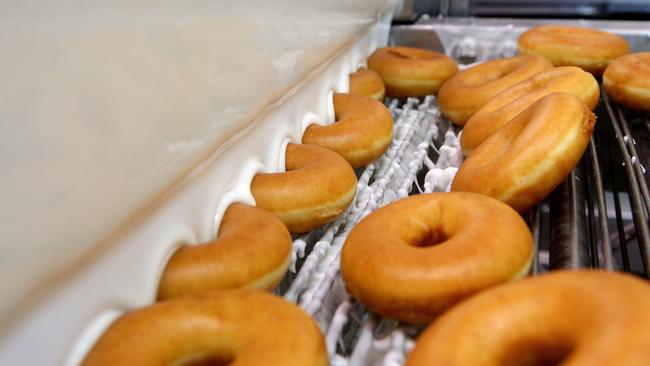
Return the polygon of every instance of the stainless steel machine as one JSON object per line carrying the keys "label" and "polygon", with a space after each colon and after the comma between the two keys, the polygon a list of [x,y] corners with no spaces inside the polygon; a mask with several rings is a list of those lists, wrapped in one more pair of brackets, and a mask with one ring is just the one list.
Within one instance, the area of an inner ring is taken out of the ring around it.
{"label": "stainless steel machine", "polygon": [[[256,172],[283,170],[282,152],[289,141],[297,141],[309,123],[327,124],[333,120],[332,92],[347,92],[348,74],[356,70],[376,48],[388,44],[420,47],[446,53],[458,61],[461,69],[486,60],[515,55],[518,36],[531,26],[547,23],[571,24],[602,29],[625,37],[634,51],[650,50],[650,23],[636,20],[576,20],[607,11],[632,12],[642,19],[648,7],[636,1],[508,2],[473,0],[428,2],[406,1],[399,5],[389,1],[370,12],[371,1],[356,6],[340,1],[325,7],[313,2],[303,10],[283,1],[278,12],[266,2],[234,9],[235,15],[221,20],[219,9],[201,9],[188,15],[172,6],[152,16],[146,27],[129,13],[116,23],[131,26],[128,41],[122,44],[122,27],[114,39],[107,35],[111,18],[98,8],[99,39],[76,31],[71,47],[50,35],[62,55],[119,40],[120,61],[103,65],[110,55],[99,53],[93,59],[102,71],[65,79],[70,84],[79,81],[87,97],[84,112],[105,108],[100,124],[86,123],[85,116],[72,107],[77,129],[88,125],[99,136],[86,147],[119,137],[120,128],[110,129],[115,118],[127,116],[125,125],[170,119],[159,139],[165,154],[159,164],[184,166],[179,178],[159,193],[156,200],[123,225],[114,224],[115,234],[100,242],[98,235],[74,248],[54,235],[60,232],[51,228],[52,243],[45,241],[42,248],[68,247],[66,256],[85,259],[83,266],[72,260],[59,272],[36,261],[48,281],[44,291],[25,304],[15,301],[19,313],[3,312],[0,335],[0,364],[77,364],[106,326],[122,312],[154,302],[158,276],[174,249],[181,244],[194,244],[213,238],[225,208],[234,201],[254,203],[247,187]],[[292,265],[276,294],[298,304],[316,320],[324,333],[332,365],[402,365],[421,329],[376,316],[348,295],[339,273],[339,252],[353,225],[376,208],[410,194],[447,190],[463,158],[458,141],[460,129],[444,120],[433,97],[385,100],[395,120],[394,139],[385,155],[358,172],[358,195],[346,214],[319,230],[294,238]],[[558,188],[526,216],[536,244],[532,275],[562,268],[588,268],[623,271],[650,279],[650,195],[647,169],[650,162],[650,116],[616,105],[602,90],[595,133],[581,162]],[[23,22],[8,19],[0,24],[12,38],[31,40],[33,16]],[[135,175],[136,194],[158,183],[155,176],[131,174],[131,165],[111,167],[122,176]],[[46,8],[37,20],[54,35],[50,10],[65,21],[69,12]],[[136,147],[154,137],[122,126]],[[282,85],[281,89],[258,94],[254,104],[247,97],[269,85]],[[71,61],[52,57],[60,72]],[[217,95],[211,91],[226,84],[238,86]],[[18,264],[29,258],[29,252],[14,254]],[[113,99],[129,95],[128,103],[115,106]],[[137,108],[148,103],[155,107],[149,115]],[[204,14],[216,14],[201,24],[193,23]],[[104,79],[110,81],[89,86],[80,82]],[[287,25],[277,29],[270,25],[283,18]],[[530,19],[541,15],[559,16],[563,19]],[[54,88],[46,95],[58,97],[62,90]],[[121,85],[120,94],[110,94],[113,85]],[[7,140],[20,142],[23,136],[17,133]],[[19,109],[0,109],[5,117]],[[204,77],[215,74],[220,76],[207,83]],[[44,79],[56,77],[55,73],[41,73]],[[334,20],[340,33],[329,31]],[[79,27],[89,23],[84,12]],[[143,159],[141,169],[153,164]],[[26,240],[25,249],[37,245]],[[18,71],[21,59],[13,57]],[[5,96],[17,98],[12,89]],[[38,115],[29,110],[21,116]],[[191,138],[197,130],[202,138]],[[14,291],[9,280],[5,288]]]}

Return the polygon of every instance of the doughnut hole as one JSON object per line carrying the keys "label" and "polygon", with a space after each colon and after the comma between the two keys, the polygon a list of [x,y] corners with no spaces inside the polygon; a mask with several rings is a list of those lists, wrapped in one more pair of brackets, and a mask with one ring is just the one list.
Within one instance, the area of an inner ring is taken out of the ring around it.
{"label": "doughnut hole", "polygon": [[200,355],[193,355],[192,357],[184,358],[175,361],[175,365],[190,366],[227,366],[232,364],[235,359],[234,355],[230,355],[226,354],[222,355]]}
{"label": "doughnut hole", "polygon": [[570,355],[574,347],[571,341],[563,339],[562,337],[558,337],[551,339],[538,338],[524,339],[519,339],[508,346],[500,364],[505,365],[552,366],[559,365]]}
{"label": "doughnut hole", "polygon": [[430,247],[441,244],[449,239],[450,237],[439,224],[426,231],[422,231],[422,237],[415,241],[407,244],[416,247],[425,248]]}

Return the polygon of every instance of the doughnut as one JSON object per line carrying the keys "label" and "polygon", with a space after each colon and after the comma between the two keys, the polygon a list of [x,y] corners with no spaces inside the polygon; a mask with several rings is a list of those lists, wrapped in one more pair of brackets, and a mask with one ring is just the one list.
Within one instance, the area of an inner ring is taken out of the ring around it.
{"label": "doughnut", "polygon": [[588,144],[595,124],[595,116],[578,97],[567,93],[553,93],[542,98],[520,113],[483,142],[461,165],[452,183],[452,191],[474,192],[498,199],[523,213],[540,201],[558,185],[570,172],[580,159]]}
{"label": "doughnut", "polygon": [[611,61],[630,52],[626,40],[620,36],[598,30],[579,27],[552,25],[545,25],[532,28],[524,32],[518,40],[518,53],[523,54],[534,55],[544,57],[556,66],[576,66],[596,75],[601,75]]}
{"label": "doughnut", "polygon": [[640,52],[621,57],[612,62],[607,68],[603,76],[603,85],[607,93],[614,101],[632,108],[648,112],[650,112],[650,52]]}
{"label": "doughnut", "polygon": [[200,245],[182,247],[175,252],[167,264],[160,281],[158,296],[159,300],[213,290],[237,288],[248,288],[272,290],[282,279],[290,262],[292,250],[292,241],[288,230],[278,217],[260,208],[239,203],[229,205],[222,219],[217,239]]}
{"label": "doughnut", "polygon": [[350,94],[367,96],[377,100],[383,102],[385,95],[385,86],[380,76],[373,71],[363,68],[349,76]]}
{"label": "doughnut", "polygon": [[423,49],[407,47],[384,47],[376,50],[368,59],[368,68],[381,76],[386,88],[386,95],[392,97],[423,96],[437,93],[440,87],[448,78],[457,73],[458,69],[456,64],[452,59],[441,53]]}
{"label": "doughnut", "polygon": [[581,271],[559,271],[502,285],[483,292],[461,303],[444,314],[423,332],[407,360],[406,366],[435,365],[459,366],[464,365],[486,366],[503,365],[613,365],[626,366],[650,364],[650,284],[625,273]]}
{"label": "doughnut", "polygon": [[577,67],[565,66],[551,69],[537,74],[530,78],[512,86],[493,98],[474,114],[466,123],[461,134],[461,147],[467,156],[486,139],[519,113],[544,96],[558,92],[566,92],[577,96],[585,103],[590,110],[594,109],[599,100],[600,89],[598,83],[592,75]]}
{"label": "doughnut", "polygon": [[83,365],[237,365],[328,365],[327,353],[321,332],[312,318],[297,306],[279,297],[259,291],[243,290],[226,290],[168,300],[124,314],[111,324],[86,356]]}
{"label": "doughnut", "polygon": [[313,124],[307,127],[302,138],[302,143],[325,147],[336,152],[345,158],[353,168],[361,167],[375,160],[385,152],[392,140],[393,122],[390,112],[382,103],[369,97],[349,94],[333,94],[336,123],[325,126]]}
{"label": "doughnut", "polygon": [[332,221],[345,211],[355,197],[357,182],[354,171],[345,159],[333,151],[319,146],[303,144],[288,144],[285,156],[285,172],[275,173],[259,173],[254,176],[251,185],[251,191],[257,206],[278,215],[283,222],[292,233],[300,233],[310,231]]}
{"label": "doughnut", "polygon": [[524,55],[510,58],[488,61],[469,68],[455,75],[445,82],[440,89],[438,96],[438,104],[445,117],[456,124],[463,125],[469,118],[492,98],[506,89],[538,73],[552,68],[552,64],[544,58]]}
{"label": "doughnut", "polygon": [[486,288],[524,276],[528,273],[532,257],[532,237],[526,224],[516,212],[506,205],[488,197],[470,193],[432,193],[412,196],[387,205],[373,212],[355,226],[344,244],[341,255],[341,272],[349,293],[374,312],[390,318],[409,323],[420,324],[429,322],[440,313],[460,300]]}

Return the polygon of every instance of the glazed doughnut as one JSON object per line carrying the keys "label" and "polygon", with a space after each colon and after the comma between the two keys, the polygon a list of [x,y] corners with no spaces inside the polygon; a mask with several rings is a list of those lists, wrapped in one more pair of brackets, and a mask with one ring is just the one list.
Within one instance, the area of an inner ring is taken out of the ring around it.
{"label": "glazed doughnut", "polygon": [[438,95],[438,103],[441,110],[448,120],[463,126],[469,118],[492,98],[506,89],[538,73],[552,68],[552,64],[544,58],[533,56],[518,56],[510,58],[488,61],[469,68],[455,75],[443,84]]}
{"label": "glazed doughnut", "polygon": [[368,68],[381,76],[386,88],[386,95],[392,97],[423,96],[437,93],[441,85],[450,77],[458,71],[457,65],[452,59],[441,53],[423,49],[407,47],[384,47],[376,50],[368,59]]}
{"label": "glazed doughnut", "polygon": [[603,76],[603,85],[608,95],[617,102],[635,109],[650,112],[650,52],[642,52],[624,56],[612,62],[606,70]]}
{"label": "glazed doughnut", "polygon": [[385,86],[380,76],[373,71],[362,68],[349,76],[350,94],[367,96],[377,100],[383,102],[385,95]]}
{"label": "glazed doughnut", "polygon": [[460,300],[486,288],[524,276],[528,273],[532,257],[532,237],[526,224],[516,212],[506,205],[488,197],[470,193],[432,193],[412,196],[392,203],[373,212],[361,221],[351,232],[344,245],[341,255],[341,272],[349,293],[373,311],[384,316],[409,323],[427,323],[440,313]]}
{"label": "glazed doughnut", "polygon": [[288,230],[278,217],[260,208],[239,203],[234,203],[227,208],[219,228],[218,238],[210,242],[194,246],[184,246],[177,250],[167,264],[160,281],[158,296],[159,300],[213,290],[240,288],[244,287],[248,288],[272,290],[283,277],[290,262],[292,250],[292,241]]}
{"label": "glazed doughnut", "polygon": [[556,66],[563,66],[567,65],[580,67],[596,75],[600,75],[611,61],[629,52],[629,47],[625,39],[619,36],[598,30],[579,27],[552,25],[545,25],[529,29],[520,36],[518,43],[518,53],[539,56],[546,58]]}
{"label": "glazed doughnut", "polygon": [[562,181],[579,161],[589,142],[595,122],[595,116],[578,97],[567,93],[553,93],[542,98],[523,111],[482,143],[461,165],[452,183],[452,191],[460,191],[480,193],[501,200],[520,212],[524,212],[540,201]]}
{"label": "glazed doughnut", "polygon": [[629,275],[610,272],[572,271],[558,271],[493,288],[468,299],[441,316],[421,335],[406,362],[406,366],[435,365],[459,366],[470,365],[480,366],[509,365],[616,365],[625,366],[650,364],[650,287],[648,283]]}
{"label": "glazed doughnut", "polygon": [[461,145],[465,154],[468,155],[486,139],[519,113],[544,96],[558,92],[566,92],[577,96],[585,103],[590,110],[594,109],[598,102],[600,91],[598,83],[592,75],[577,67],[565,66],[551,69],[537,74],[530,78],[512,86],[493,98],[471,117],[464,126],[461,136]]}
{"label": "glazed doughnut", "polygon": [[296,233],[307,232],[333,220],[345,211],[355,197],[357,182],[354,171],[343,157],[333,151],[319,146],[303,144],[289,144],[286,149],[285,162],[285,172],[277,173],[259,173],[254,176],[251,185],[251,191],[257,206],[278,215],[291,232]]}
{"label": "glazed doughnut", "polygon": [[322,335],[314,320],[297,306],[279,297],[262,292],[246,290],[227,290],[164,301],[124,314],[109,327],[86,356],[83,365],[197,365],[201,364],[236,365],[328,365],[328,359]]}
{"label": "glazed doughnut", "polygon": [[306,129],[302,138],[302,143],[325,147],[336,152],[345,158],[353,168],[361,167],[375,160],[385,152],[392,140],[393,122],[390,112],[382,103],[369,97],[347,94],[333,94],[336,123],[325,126],[313,124]]}

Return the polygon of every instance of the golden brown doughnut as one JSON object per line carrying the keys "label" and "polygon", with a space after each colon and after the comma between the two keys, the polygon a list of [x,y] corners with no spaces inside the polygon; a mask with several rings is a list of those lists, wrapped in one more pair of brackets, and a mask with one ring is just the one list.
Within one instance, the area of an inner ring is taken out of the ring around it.
{"label": "golden brown doughnut", "polygon": [[640,52],[621,57],[612,62],[607,68],[603,76],[603,85],[608,96],[617,102],[635,109],[650,112],[650,52]]}
{"label": "golden brown doughnut", "polygon": [[372,70],[361,68],[357,72],[350,74],[349,78],[350,94],[367,96],[377,100],[383,102],[385,95],[385,86],[380,76]]}
{"label": "golden brown doughnut", "polygon": [[443,84],[438,95],[438,103],[441,110],[448,119],[456,124],[463,125],[469,118],[492,98],[513,85],[527,79],[535,74],[552,68],[552,64],[544,58],[533,56],[519,56],[510,58],[488,61],[467,69],[455,75]]}
{"label": "golden brown doughnut", "polygon": [[456,63],[450,58],[443,54],[425,49],[406,47],[384,47],[376,50],[368,59],[368,68],[381,76],[386,88],[386,95],[391,97],[424,96],[430,94],[436,94],[443,83],[458,71]]}
{"label": "golden brown doughnut", "polygon": [[464,126],[461,136],[461,145],[464,152],[467,156],[486,139],[522,111],[544,96],[558,92],[566,92],[577,96],[585,103],[590,110],[594,109],[598,102],[600,91],[598,83],[592,75],[577,67],[565,66],[551,69],[537,74],[530,78],[512,86],[493,98],[471,117]]}
{"label": "golden brown doughnut", "polygon": [[506,205],[488,197],[470,193],[433,193],[412,196],[387,205],[373,212],[354,227],[344,245],[341,256],[341,272],[349,293],[376,313],[395,319],[411,323],[427,323],[444,310],[468,296],[489,287],[524,276],[528,273],[532,257],[532,237],[526,224],[516,212]]}
{"label": "golden brown doughnut", "polygon": [[538,365],[642,366],[650,364],[650,288],[648,283],[629,275],[610,272],[572,271],[559,271],[492,288],[468,299],[441,316],[421,335],[406,362],[406,366],[435,365],[459,366]]}
{"label": "golden brown doughnut", "polygon": [[160,281],[158,293],[158,300],[214,290],[240,288],[247,288],[272,290],[283,277],[288,267],[291,257],[292,241],[288,230],[278,217],[260,208],[239,203],[234,203],[228,207],[221,222],[217,239],[207,243],[193,246],[184,246],[177,250],[167,264]]}
{"label": "golden brown doughnut", "polygon": [[226,290],[165,301],[124,314],[109,327],[86,356],[83,365],[187,365],[210,364],[227,365],[301,365],[328,365],[328,359],[322,335],[314,320],[297,306],[278,297],[263,292],[246,290]]}
{"label": "golden brown doughnut", "polygon": [[313,124],[306,129],[302,138],[302,143],[325,147],[336,152],[345,158],[353,168],[364,166],[375,160],[385,152],[392,140],[393,122],[390,112],[382,103],[369,97],[347,94],[337,94],[333,95],[336,122],[330,125],[324,126]]}
{"label": "golden brown doughnut", "polygon": [[259,173],[254,176],[251,185],[251,191],[257,206],[265,209],[279,216],[292,233],[297,233],[307,232],[333,220],[345,211],[352,201],[356,193],[357,180],[354,171],[345,159],[335,152],[319,146],[303,144],[289,144],[286,149],[285,162],[285,172],[275,173]]}
{"label": "golden brown doughnut", "polygon": [[589,142],[595,122],[595,116],[578,97],[567,93],[555,93],[543,97],[519,114],[487,139],[464,161],[456,174],[451,187],[451,191],[475,192],[499,199],[520,212],[524,212],[540,201],[562,181],[579,161]]}
{"label": "golden brown doughnut", "polygon": [[629,47],[626,41],[620,36],[594,29],[570,26],[544,25],[529,29],[520,36],[518,43],[518,53],[539,56],[546,58],[556,66],[576,66],[599,76],[613,60],[629,52]]}

